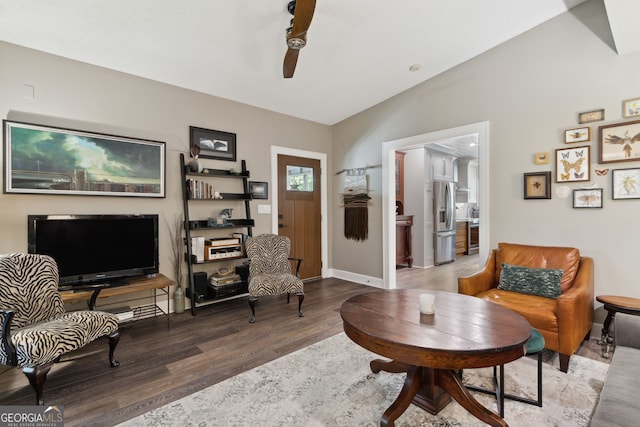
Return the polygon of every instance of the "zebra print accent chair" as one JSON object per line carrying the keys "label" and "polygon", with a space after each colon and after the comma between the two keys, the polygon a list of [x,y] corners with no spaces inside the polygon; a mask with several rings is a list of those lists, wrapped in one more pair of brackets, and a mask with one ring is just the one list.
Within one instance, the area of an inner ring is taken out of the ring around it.
{"label": "zebra print accent chair", "polygon": [[109,337],[109,356],[111,367],[120,365],[114,358],[114,351],[119,339],[118,318],[110,313],[86,310],[66,312],[63,301],[58,289],[58,268],[53,258],[44,255],[30,254],[9,254],[0,256],[0,320],[2,324],[0,347],[0,364],[21,367],[35,391],[38,405],[44,404],[42,396],[44,384],[46,377],[54,362],[58,362],[62,355],[82,347],[96,339],[105,336]]}
{"label": "zebra print accent chair", "polygon": [[[304,297],[304,286],[299,277],[299,271],[302,258],[289,258],[291,244],[288,237],[269,234],[263,234],[258,236],[248,238],[245,245],[249,260],[249,281],[248,288],[251,313],[250,323],[255,323],[255,303],[259,296],[287,294],[287,303],[289,303],[291,293],[296,293],[298,297],[298,317],[304,317],[301,307]],[[292,272],[290,260],[297,261],[295,276]]]}

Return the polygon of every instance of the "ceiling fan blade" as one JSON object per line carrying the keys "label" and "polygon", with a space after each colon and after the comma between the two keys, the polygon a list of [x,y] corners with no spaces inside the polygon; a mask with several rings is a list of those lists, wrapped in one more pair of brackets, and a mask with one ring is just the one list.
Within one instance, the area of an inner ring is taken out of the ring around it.
{"label": "ceiling fan blade", "polygon": [[291,33],[287,38],[296,37],[306,34],[307,31],[311,23],[315,9],[316,0],[296,0],[295,11],[293,21],[293,27]]}
{"label": "ceiling fan blade", "polygon": [[289,48],[285,56],[283,67],[283,72],[284,78],[289,78],[293,77],[293,76],[297,62],[299,51],[299,49],[293,49]]}
{"label": "ceiling fan blade", "polygon": [[300,49],[306,45],[306,34],[311,23],[315,9],[316,0],[296,0],[295,5],[293,21],[293,25],[286,38],[288,47],[283,66],[283,72],[284,78],[292,78],[295,70]]}

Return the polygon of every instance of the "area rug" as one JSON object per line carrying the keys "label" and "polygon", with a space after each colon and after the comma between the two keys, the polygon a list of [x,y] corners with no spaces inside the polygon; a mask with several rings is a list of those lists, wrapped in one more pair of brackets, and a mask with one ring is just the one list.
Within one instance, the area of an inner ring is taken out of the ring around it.
{"label": "area rug", "polygon": [[[378,356],[356,345],[342,333],[241,374],[121,424],[121,426],[253,426],[378,426],[380,417],[396,398],[403,385],[405,374],[371,373],[368,363]],[[543,408],[513,401],[505,401],[505,420],[512,426],[587,426],[601,390],[608,367],[606,363],[572,355],[568,374],[559,371],[557,357],[554,353],[545,351],[545,362],[543,366]],[[452,402],[437,415],[432,415],[412,405],[396,421],[395,426],[484,426],[456,402]],[[505,388],[508,393],[536,397],[536,359],[524,357],[505,366]],[[463,381],[490,388],[492,368],[487,369],[465,370]],[[495,398],[481,393],[473,393],[477,400],[491,410],[497,411]]]}

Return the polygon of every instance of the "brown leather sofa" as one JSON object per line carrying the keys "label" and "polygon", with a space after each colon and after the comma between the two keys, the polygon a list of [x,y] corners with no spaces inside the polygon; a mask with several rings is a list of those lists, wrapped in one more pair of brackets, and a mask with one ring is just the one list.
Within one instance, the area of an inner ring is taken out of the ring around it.
{"label": "brown leather sofa", "polygon": [[[493,249],[482,270],[470,276],[458,278],[458,293],[479,297],[499,304],[517,312],[527,319],[531,325],[541,332],[545,340],[545,348],[559,352],[560,368],[565,373],[568,369],[570,356],[577,350],[583,340],[589,337],[593,319],[594,281],[594,269],[593,258],[581,257],[578,249],[565,247],[532,246],[507,243],[500,243],[497,249]],[[564,269],[560,284],[560,294],[557,299],[498,289],[502,263],[532,268]]]}

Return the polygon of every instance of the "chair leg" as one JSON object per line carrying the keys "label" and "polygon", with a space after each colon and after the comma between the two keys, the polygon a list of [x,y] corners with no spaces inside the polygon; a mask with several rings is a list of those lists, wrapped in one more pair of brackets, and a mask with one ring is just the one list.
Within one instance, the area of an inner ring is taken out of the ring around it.
{"label": "chair leg", "polygon": [[538,365],[538,393],[537,406],[542,407],[542,352],[541,350],[538,354],[537,367]]}
{"label": "chair leg", "polygon": [[43,397],[43,390],[47,375],[49,371],[53,365],[53,361],[44,365],[35,367],[27,367],[23,368],[23,372],[27,377],[32,387],[36,393],[36,405],[44,405]]}
{"label": "chair leg", "polygon": [[248,300],[251,311],[251,317],[249,321],[249,323],[255,323],[256,319],[255,318],[255,301],[257,300],[250,297],[249,298]]}
{"label": "chair leg", "polygon": [[299,299],[298,308],[298,313],[299,317],[304,317],[304,315],[301,309],[302,304],[304,299],[304,294],[298,294],[298,301]]}
{"label": "chair leg", "polygon": [[565,373],[567,373],[569,365],[570,355],[567,355],[559,353],[560,370]]}
{"label": "chair leg", "polygon": [[118,343],[120,338],[120,333],[118,329],[117,331],[112,334],[108,336],[109,340],[109,358],[111,367],[116,367],[120,365],[120,364],[114,357],[114,355],[115,349]]}
{"label": "chair leg", "polygon": [[[498,404],[499,414],[501,418],[504,418],[504,402],[505,398],[504,383],[504,365],[499,365],[499,389]],[[494,376],[495,374],[495,366],[494,368]]]}

